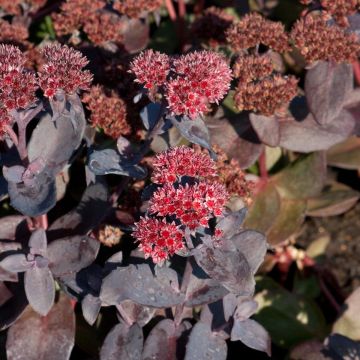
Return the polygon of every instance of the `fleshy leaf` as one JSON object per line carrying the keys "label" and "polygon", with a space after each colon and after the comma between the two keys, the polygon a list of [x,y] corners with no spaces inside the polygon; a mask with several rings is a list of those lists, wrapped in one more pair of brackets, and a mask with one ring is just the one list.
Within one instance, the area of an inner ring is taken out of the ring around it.
{"label": "fleshy leaf", "polygon": [[162,108],[160,104],[158,103],[149,103],[148,105],[143,108],[140,112],[140,116],[142,120],[144,126],[146,130],[152,130],[159,119],[161,115]]}
{"label": "fleshy leaf", "polygon": [[36,229],[31,235],[29,242],[29,246],[31,249],[31,253],[43,256],[46,256],[47,242],[46,233],[44,229],[40,228],[41,229]]}
{"label": "fleshy leaf", "polygon": [[21,317],[9,330],[6,344],[7,360],[23,359],[32,360],[46,359],[59,360],[69,360],[75,339],[75,318],[73,310],[69,300],[64,296],[60,296],[59,300],[52,308],[48,315],[44,317],[40,316],[29,307],[25,311]]}
{"label": "fleshy leaf", "polygon": [[123,43],[126,51],[132,54],[137,53],[146,47],[149,41],[149,25],[145,22],[144,22],[139,19],[130,19],[122,17],[124,23],[123,26],[123,37],[124,35]]}
{"label": "fleshy leaf", "polygon": [[2,166],[4,167],[2,169],[4,178],[9,182],[18,183],[22,182],[22,177],[25,171],[25,167],[19,165],[15,165],[11,167]]}
{"label": "fleshy leaf", "polygon": [[90,325],[94,324],[101,308],[101,301],[98,297],[94,296],[91,294],[87,294],[83,299],[81,303],[82,308],[82,312],[85,319]]}
{"label": "fleshy leaf", "polygon": [[230,238],[236,234],[237,233],[241,231],[241,226],[243,223],[247,213],[247,210],[248,209],[244,208],[238,211],[234,212],[233,212],[221,219],[217,225],[216,228],[222,231],[222,238],[226,238],[224,239]]}
{"label": "fleshy leaf", "polygon": [[253,127],[259,138],[263,143],[272,147],[278,146],[280,141],[280,129],[279,120],[274,116],[270,117],[262,115],[252,113],[248,116]]}
{"label": "fleshy leaf", "polygon": [[189,340],[186,349],[186,353],[185,360],[197,360],[201,359],[216,360],[226,360],[227,356],[227,346],[225,340],[213,333],[212,332],[209,326],[199,321],[193,328],[190,334]]}
{"label": "fleshy leaf", "polygon": [[55,284],[51,272],[48,267],[40,268],[35,266],[25,272],[24,280],[25,288],[25,292],[30,305],[36,312],[43,316],[47,315],[54,303],[55,295]]}
{"label": "fleshy leaf", "polygon": [[106,337],[100,352],[100,360],[120,360],[124,359],[131,360],[140,360],[143,346],[143,336],[142,329],[136,324],[134,324],[129,327],[128,325],[120,323],[113,328]]}
{"label": "fleshy leaf", "polygon": [[351,137],[345,141],[330,148],[327,153],[327,161],[329,165],[334,166],[345,169],[354,170],[358,170],[360,167],[360,137]]}
{"label": "fleshy leaf", "polygon": [[28,261],[25,255],[26,254],[13,254],[7,256],[3,259],[0,262],[0,267],[7,271],[14,273],[17,273],[26,271],[32,267],[33,263]]}
{"label": "fleshy leaf", "polygon": [[156,309],[154,308],[149,307],[140,305],[130,300],[125,300],[119,305],[121,306],[121,310],[125,312],[128,319],[131,319],[132,322],[136,322],[139,326],[144,327],[152,318],[155,313]]}

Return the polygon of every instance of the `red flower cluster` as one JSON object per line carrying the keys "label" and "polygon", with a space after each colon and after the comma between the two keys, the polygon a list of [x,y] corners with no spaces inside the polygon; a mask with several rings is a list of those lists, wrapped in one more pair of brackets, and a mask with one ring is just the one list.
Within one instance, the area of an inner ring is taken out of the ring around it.
{"label": "red flower cluster", "polygon": [[218,103],[225,95],[229,89],[232,76],[231,71],[224,57],[217,53],[209,51],[197,51],[171,60],[167,55],[149,50],[139,55],[132,63],[130,71],[136,75],[136,81],[142,84],[153,92],[156,91],[158,86],[164,85],[164,95],[168,102],[168,107],[172,114],[177,115],[186,115],[192,118],[209,111],[208,105],[212,103]]}
{"label": "red flower cluster", "polygon": [[93,77],[90,72],[82,69],[88,64],[88,61],[80,52],[68,47],[65,45],[63,46],[56,44],[44,48],[43,52],[46,62],[39,73],[39,79],[40,85],[43,90],[46,97],[52,98],[58,90],[62,90],[66,93],[70,94],[75,92],[79,89],[88,90]]}
{"label": "red flower cluster", "polygon": [[12,24],[5,20],[1,19],[0,20],[0,42],[5,43],[7,43],[24,44],[29,35],[28,30],[24,25],[20,24]]}
{"label": "red flower cluster", "polygon": [[175,215],[181,222],[191,230],[195,230],[201,226],[208,227],[208,222],[213,216],[217,217],[223,215],[223,209],[228,197],[227,192],[223,184],[217,183],[213,183],[201,181],[192,185],[187,184],[176,188],[171,184],[166,184],[161,188],[156,191],[150,201],[149,212],[161,216],[171,216]]}
{"label": "red flower cluster", "polygon": [[164,84],[170,71],[170,59],[167,55],[150,49],[143,52],[136,57],[130,66],[130,72],[134,73],[136,77],[136,82],[143,84],[146,89],[154,89]]}
{"label": "red flower cluster", "polygon": [[145,258],[152,257],[154,263],[161,263],[176,252],[185,249],[185,246],[183,240],[184,234],[181,229],[173,223],[167,223],[165,219],[161,220],[152,218],[145,217],[140,219],[135,225],[136,228],[133,235],[140,243],[139,248],[145,253]]}
{"label": "red flower cluster", "polygon": [[22,5],[32,12],[37,11],[40,7],[44,6],[47,1],[48,0],[1,0],[0,3],[0,8],[4,10],[7,14],[14,15],[21,15],[23,11],[23,7]]}
{"label": "red flower cluster", "polygon": [[0,106],[9,111],[16,109],[25,108],[32,104],[35,100],[35,92],[38,86],[36,78],[34,74],[25,72],[24,67],[23,67],[26,60],[24,56],[18,48],[10,45],[0,45]]}
{"label": "red flower cluster", "polygon": [[[216,164],[207,154],[196,152],[190,148],[182,147],[171,149],[157,156],[153,164],[155,168],[153,176],[153,181],[164,185],[156,190],[149,202],[149,213],[163,219],[143,218],[137,223],[134,235],[141,244],[141,248],[147,256],[152,256],[155,262],[160,262],[184,247],[182,240],[185,228],[194,231],[201,227],[209,227],[209,219],[222,215],[225,203],[228,199],[228,194],[224,185],[216,181]],[[192,177],[184,186],[179,184],[180,176],[186,176]],[[167,243],[169,236],[172,244],[176,244],[176,248],[170,248]],[[162,229],[169,230],[169,225],[173,231],[163,234]],[[157,254],[160,249],[162,251],[161,255]]]}
{"label": "red flower cluster", "polygon": [[183,176],[187,176],[199,178],[207,178],[216,176],[216,166],[214,162],[207,154],[195,152],[193,149],[185,146],[181,146],[172,149],[165,153],[158,154],[153,163],[154,171],[152,175],[152,181],[157,184],[172,183],[178,180]]}
{"label": "red flower cluster", "polygon": [[114,5],[114,9],[127,16],[133,18],[138,18],[147,13],[147,12],[151,12],[156,10],[162,6],[163,0],[115,0]]}

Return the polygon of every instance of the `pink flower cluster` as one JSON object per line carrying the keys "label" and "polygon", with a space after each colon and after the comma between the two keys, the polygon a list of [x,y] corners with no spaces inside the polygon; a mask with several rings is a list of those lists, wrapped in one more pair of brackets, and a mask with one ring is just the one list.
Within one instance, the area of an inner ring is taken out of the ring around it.
{"label": "pink flower cluster", "polygon": [[88,61],[80,52],[66,46],[67,45],[62,46],[57,44],[44,47],[43,54],[46,60],[46,63],[39,74],[39,81],[40,85],[43,90],[46,97],[52,98],[58,90],[62,90],[66,93],[71,94],[75,92],[79,89],[88,90],[92,80],[92,74],[87,70],[82,70],[88,63]]}
{"label": "pink flower cluster", "polygon": [[196,152],[190,148],[185,146],[181,146],[169,150],[168,152],[160,153],[152,163],[154,170],[152,176],[152,181],[158,184],[173,183],[183,176],[187,176],[201,178],[215,177],[217,175],[215,162],[206,154]]}
{"label": "pink flower cluster", "polygon": [[[132,63],[130,71],[134,73],[136,77],[136,81],[143,84],[145,88],[150,89],[154,92],[160,90],[166,98],[170,112],[175,115],[186,115],[193,119],[198,116],[209,111],[209,104],[218,103],[226,94],[230,87],[230,83],[232,78],[231,70],[223,56],[217,53],[209,51],[197,51],[175,58],[170,58],[166,55],[148,50],[139,55]],[[158,89],[161,85],[163,89]]]}
{"label": "pink flower cluster", "polygon": [[[158,155],[153,163],[154,168],[153,181],[164,186],[157,189],[150,200],[148,212],[152,217],[142,218],[136,225],[134,236],[140,243],[140,247],[147,257],[152,257],[154,262],[160,262],[166,259],[177,251],[185,248],[183,241],[184,233],[186,228],[191,231],[195,231],[200,228],[209,226],[209,220],[214,217],[222,216],[225,204],[229,196],[224,185],[216,181],[216,164],[206,153],[199,153],[190,148],[178,147],[167,151]],[[180,184],[183,176],[191,177],[185,184]],[[220,235],[216,232],[215,236]]]}

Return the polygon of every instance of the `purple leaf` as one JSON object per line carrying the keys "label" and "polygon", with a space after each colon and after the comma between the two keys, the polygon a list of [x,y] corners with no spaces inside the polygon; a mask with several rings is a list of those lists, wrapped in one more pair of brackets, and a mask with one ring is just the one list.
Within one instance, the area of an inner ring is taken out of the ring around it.
{"label": "purple leaf", "polygon": [[142,360],[149,360],[153,359],[170,360],[176,359],[176,350],[177,346],[176,341],[176,327],[173,321],[169,319],[165,319],[161,321],[152,329],[145,342],[142,356]]}
{"label": "purple leaf", "polygon": [[211,150],[210,139],[210,135],[207,127],[203,120],[199,117],[192,120],[186,116],[178,117],[174,117],[172,116],[168,118],[171,122],[180,132],[183,137],[192,143],[200,145],[210,150]]}
{"label": "purple leaf", "polygon": [[[13,215],[9,216],[3,217],[0,220],[0,239],[7,240],[16,240],[22,238],[28,237],[29,233],[27,222],[25,217],[20,215]],[[0,251],[2,251],[1,246]]]}
{"label": "purple leaf", "polygon": [[258,307],[258,303],[252,299],[250,298],[239,298],[238,301],[237,307],[234,316],[234,318],[240,321],[243,321],[254,315]]}
{"label": "purple leaf", "polygon": [[139,19],[129,19],[126,17],[122,17],[124,23],[123,26],[123,37],[124,35],[123,43],[126,51],[132,54],[137,53],[142,50],[146,47],[149,41],[149,25],[145,22],[144,22]]}
{"label": "purple leaf", "polygon": [[213,360],[226,360],[227,356],[227,346],[225,341],[214,333],[211,330],[209,326],[199,321],[193,328],[190,334],[189,340],[186,349],[186,353],[185,360],[198,360],[202,359]]}
{"label": "purple leaf", "polygon": [[25,169],[24,167],[19,165],[14,165],[16,166],[9,167],[3,166],[3,170],[2,168],[4,178],[9,182],[18,183],[22,182],[22,177],[25,171]]}
{"label": "purple leaf", "polygon": [[258,115],[256,114],[252,113],[248,116],[253,127],[259,138],[263,143],[272,147],[278,146],[280,141],[280,129],[279,120],[274,116],[270,117],[262,115]]}
{"label": "purple leaf", "polygon": [[234,341],[240,340],[242,342],[247,346],[253,349],[265,352],[269,356],[271,356],[271,342],[270,337],[268,333],[260,324],[253,320],[249,319],[243,321],[235,320],[231,333],[231,340]]}
{"label": "purple leaf", "polygon": [[133,323],[137,323],[139,326],[144,327],[152,318],[157,309],[149,307],[140,305],[130,300],[125,300],[119,305],[118,309],[125,320],[125,317]]}
{"label": "purple leaf", "polygon": [[112,149],[104,149],[106,150],[94,151],[90,154],[88,165],[91,171],[97,175],[104,175],[111,174],[127,176],[132,177],[137,179],[141,179],[145,177],[147,173],[145,169],[138,165],[134,165],[132,161],[129,163],[127,158],[123,157],[116,151]]}
{"label": "purple leaf", "polygon": [[314,67],[307,71],[305,79],[305,93],[310,110],[319,124],[324,125],[330,124],[340,113],[346,101],[353,89],[353,71],[351,65],[347,64],[336,64],[332,62],[326,62],[322,61],[317,63]]}
{"label": "purple leaf", "polygon": [[106,337],[100,352],[100,360],[140,360],[143,346],[143,335],[142,330],[136,323],[129,327],[128,325],[120,323],[113,328]]}
{"label": "purple leaf", "polygon": [[64,238],[51,242],[48,247],[49,268],[50,268],[55,277],[57,277],[77,272],[93,263],[96,257],[100,247],[100,242],[92,237],[84,236],[73,236]]}
{"label": "purple leaf", "polygon": [[160,104],[158,103],[149,103],[148,105],[143,108],[140,112],[140,116],[142,120],[144,126],[146,130],[152,130],[157,122],[160,118],[162,114],[162,108]]}
{"label": "purple leaf", "polygon": [[82,308],[82,312],[85,319],[90,325],[94,324],[100,311],[101,307],[101,301],[98,297],[94,296],[91,294],[87,294],[83,299],[81,303]]}
{"label": "purple leaf", "polygon": [[194,252],[195,259],[198,265],[212,278],[220,282],[226,289],[235,294],[244,296],[253,295],[255,283],[254,281],[250,266],[245,257],[242,253],[236,250],[234,251],[222,251],[221,249],[211,248],[203,244],[196,248]]}
{"label": "purple leaf", "polygon": [[13,255],[9,255],[2,260],[0,262],[0,267],[7,271],[14,273],[24,272],[31,268],[33,265],[33,263],[28,261],[25,255],[26,254],[11,254]]}
{"label": "purple leaf", "polygon": [[356,170],[360,168],[360,137],[354,136],[341,143],[334,146],[327,151],[327,161],[329,165],[337,167],[344,169],[352,170]]}
{"label": "purple leaf", "polygon": [[129,299],[141,305],[156,307],[170,307],[182,303],[184,299],[184,295],[179,292],[175,291],[169,282],[167,283],[162,280],[160,280],[153,275],[148,264],[142,264],[137,266],[131,265],[124,267],[118,268],[110,273],[104,280],[102,286],[100,296],[103,302],[109,305],[115,305],[119,304],[124,300]]}
{"label": "purple leaf", "polygon": [[7,360],[13,360],[23,359],[30,360],[48,359],[55,360],[68,360],[74,345],[75,335],[75,317],[69,300],[64,296],[60,296],[59,301],[54,305],[49,313],[45,318],[41,316],[28,307],[19,320],[9,329],[6,344]]}
{"label": "purple leaf", "polygon": [[235,235],[237,233],[241,231],[241,226],[243,223],[247,213],[247,210],[248,209],[244,208],[240,210],[235,212],[231,213],[224,218],[220,220],[216,227],[216,229],[218,229],[222,231],[222,238],[224,239],[228,239]]}
{"label": "purple leaf", "polygon": [[261,233],[257,231],[251,230],[245,230],[231,238],[231,240],[235,245],[238,250],[244,255],[250,267],[252,274],[255,274],[263,261],[268,248],[265,236]]}
{"label": "purple leaf", "polygon": [[36,312],[43,316],[47,315],[54,303],[55,295],[55,285],[53,277],[48,267],[40,268],[35,266],[25,272],[24,280],[25,288],[25,292],[30,305]]}
{"label": "purple leaf", "polygon": [[46,256],[47,244],[47,242],[46,233],[44,229],[40,228],[41,229],[36,229],[31,235],[30,239],[29,240],[29,245],[31,253],[34,254],[40,255],[44,257]]}
{"label": "purple leaf", "polygon": [[86,188],[85,192],[83,194],[79,205],[73,210],[56,220],[48,229],[47,233],[48,239],[52,240],[71,235],[86,235],[89,231],[98,226],[111,207],[111,206],[108,200],[109,195],[107,187],[104,182],[99,182]]}

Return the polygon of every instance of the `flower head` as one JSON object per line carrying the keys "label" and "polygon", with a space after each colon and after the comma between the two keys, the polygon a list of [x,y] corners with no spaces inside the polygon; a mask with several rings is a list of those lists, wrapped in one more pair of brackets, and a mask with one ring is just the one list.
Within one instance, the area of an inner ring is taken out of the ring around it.
{"label": "flower head", "polygon": [[339,63],[344,62],[351,62],[356,61],[360,51],[360,43],[357,34],[348,32],[336,25],[329,25],[323,16],[308,16],[303,18],[302,18],[295,23],[290,35],[296,47],[297,47],[308,63],[311,63],[319,60],[332,61]]}
{"label": "flower head", "polygon": [[138,18],[147,13],[147,12],[151,12],[156,10],[162,6],[163,0],[115,0],[114,5],[114,9],[121,13],[126,15],[131,18]]}
{"label": "flower head", "polygon": [[170,71],[170,60],[168,56],[159,52],[150,49],[143,52],[134,59],[130,66],[130,70],[136,77],[135,81],[145,85],[143,86],[148,89],[153,89],[164,84]]}
{"label": "flower head", "polygon": [[187,176],[201,178],[216,177],[216,167],[215,163],[207,154],[194,152],[194,149],[184,146],[180,146],[169,150],[158,155],[153,162],[154,171],[152,175],[152,182],[160,184],[169,183],[173,183],[183,176]]}
{"label": "flower head", "polygon": [[257,46],[258,45],[262,44],[280,53],[289,50],[288,37],[285,31],[284,25],[279,22],[275,22],[265,19],[260,14],[254,13],[246,15],[238,22],[233,25],[227,32],[227,39],[234,50],[239,51]]}
{"label": "flower head", "polygon": [[194,118],[200,114],[208,112],[208,104],[217,103],[224,97],[229,89],[232,76],[231,71],[224,57],[217,53],[209,51],[197,51],[186,55],[183,55],[173,61],[172,68],[176,75],[167,83],[165,96],[168,102],[168,106],[171,112],[176,115],[187,115],[191,118]]}
{"label": "flower head", "polygon": [[44,47],[43,53],[46,62],[39,74],[40,85],[44,92],[45,96],[52,98],[58,90],[62,90],[66,93],[71,94],[75,92],[79,89],[85,90],[89,89],[90,84],[92,80],[92,74],[87,70],[82,70],[88,63],[88,61],[80,52],[66,46],[67,45],[62,46],[57,44]]}
{"label": "flower head", "polygon": [[7,132],[7,131],[6,127],[12,124],[12,120],[9,115],[7,110],[4,108],[0,107],[0,139],[3,139]]}
{"label": "flower head", "polygon": [[125,103],[114,91],[109,97],[101,86],[93,86],[90,91],[84,96],[83,100],[87,105],[87,107],[91,112],[90,120],[93,127],[99,127],[103,129],[105,134],[115,139],[116,139],[121,135],[129,135],[131,131],[131,128],[127,121],[127,112]]}
{"label": "flower head", "polygon": [[335,20],[339,25],[345,27],[349,26],[348,16],[356,13],[360,5],[359,0],[321,0],[321,4],[325,11],[329,13]]}
{"label": "flower head", "polygon": [[29,35],[28,30],[24,25],[20,24],[15,24],[17,23],[12,24],[5,20],[1,19],[0,20],[0,42],[5,43],[7,43],[24,44]]}
{"label": "flower head", "polygon": [[26,60],[23,53],[21,52],[19,48],[11,45],[0,44],[0,74],[3,74],[10,71],[15,69],[17,70],[21,70],[25,64]]}
{"label": "flower head", "polygon": [[45,5],[45,4],[47,0],[1,0],[0,4],[0,8],[4,10],[7,14],[14,15],[21,15],[23,11],[22,6],[22,5],[26,5],[27,8],[32,12],[36,11],[36,10]]}
{"label": "flower head", "polygon": [[175,252],[183,250],[185,248],[183,240],[184,234],[181,229],[173,223],[167,223],[165,219],[161,220],[147,217],[142,217],[135,225],[135,230],[133,235],[140,243],[140,248],[144,253],[146,258],[151,257],[156,264],[164,261],[170,256],[175,254]]}

